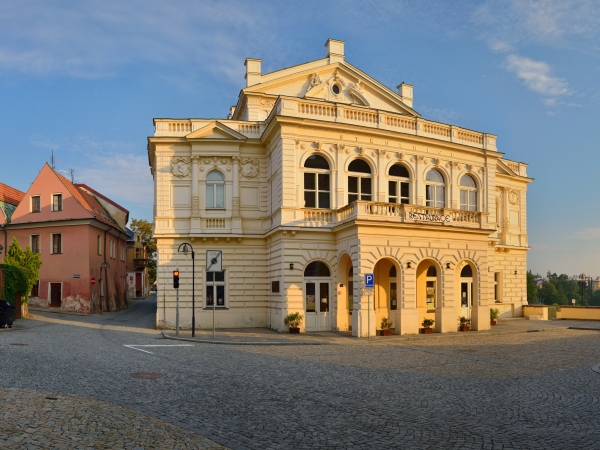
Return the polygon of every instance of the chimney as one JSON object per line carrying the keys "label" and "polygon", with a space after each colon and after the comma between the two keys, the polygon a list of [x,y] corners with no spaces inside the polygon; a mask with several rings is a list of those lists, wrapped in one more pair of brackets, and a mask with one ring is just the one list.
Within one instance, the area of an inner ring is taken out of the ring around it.
{"label": "chimney", "polygon": [[327,51],[327,58],[329,58],[329,65],[336,62],[340,62],[344,61],[344,47],[345,41],[337,40],[329,38],[325,44]]}
{"label": "chimney", "polygon": [[402,82],[397,88],[402,101],[408,106],[412,108],[413,106],[413,90],[414,86]]}
{"label": "chimney", "polygon": [[232,119],[234,115],[236,107],[237,106],[231,106],[230,109],[230,111],[228,115],[227,119]]}
{"label": "chimney", "polygon": [[261,70],[262,60],[256,59],[247,58],[245,61],[246,71],[245,80],[246,78],[246,88],[261,83]]}

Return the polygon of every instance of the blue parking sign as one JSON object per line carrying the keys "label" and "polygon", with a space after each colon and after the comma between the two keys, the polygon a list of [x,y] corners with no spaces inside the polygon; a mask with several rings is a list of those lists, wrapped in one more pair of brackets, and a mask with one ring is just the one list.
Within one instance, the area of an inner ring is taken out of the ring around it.
{"label": "blue parking sign", "polygon": [[365,288],[374,288],[374,274],[365,274]]}

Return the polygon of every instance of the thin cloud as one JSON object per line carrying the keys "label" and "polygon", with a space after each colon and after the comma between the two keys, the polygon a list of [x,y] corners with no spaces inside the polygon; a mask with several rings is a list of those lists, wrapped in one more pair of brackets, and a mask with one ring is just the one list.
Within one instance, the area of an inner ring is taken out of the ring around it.
{"label": "thin cloud", "polygon": [[578,231],[573,234],[573,235],[569,237],[570,239],[581,240],[591,240],[600,239],[600,228],[586,228]]}
{"label": "thin cloud", "polygon": [[545,105],[552,106],[556,104],[556,97],[568,94],[570,89],[566,80],[552,76],[550,66],[546,63],[542,61],[537,61],[514,54],[506,56],[505,66],[508,71],[515,73],[520,80],[531,90],[545,97]]}

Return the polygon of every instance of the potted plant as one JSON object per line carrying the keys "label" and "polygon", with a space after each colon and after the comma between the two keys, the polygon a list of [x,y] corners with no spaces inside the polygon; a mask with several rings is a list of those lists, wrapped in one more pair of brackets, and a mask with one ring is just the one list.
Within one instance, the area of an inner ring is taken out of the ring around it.
{"label": "potted plant", "polygon": [[496,325],[499,314],[499,310],[498,309],[490,308],[490,321],[491,325]]}
{"label": "potted plant", "polygon": [[459,325],[459,329],[461,332],[465,332],[470,331],[470,328],[471,320],[463,316],[459,317],[459,319],[460,324]]}
{"label": "potted plant", "polygon": [[294,313],[292,313],[287,316],[284,318],[284,322],[289,328],[290,333],[300,333],[300,328],[299,328],[301,324],[303,319],[303,315],[302,315],[298,312]]}
{"label": "potted plant", "polygon": [[380,335],[383,336],[391,336],[392,332],[391,328],[392,326],[392,321],[387,318],[383,318],[381,322],[381,326]]}
{"label": "potted plant", "polygon": [[431,327],[433,326],[434,322],[434,320],[432,319],[425,318],[422,323],[421,333],[424,334],[429,334],[433,331]]}

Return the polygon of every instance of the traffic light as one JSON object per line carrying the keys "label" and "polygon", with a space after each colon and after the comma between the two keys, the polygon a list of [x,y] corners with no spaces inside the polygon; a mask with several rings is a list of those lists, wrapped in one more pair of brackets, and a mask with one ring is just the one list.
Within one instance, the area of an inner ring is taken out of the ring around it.
{"label": "traffic light", "polygon": [[180,288],[179,287],[179,270],[175,270],[174,272],[173,270],[173,287],[176,289]]}

